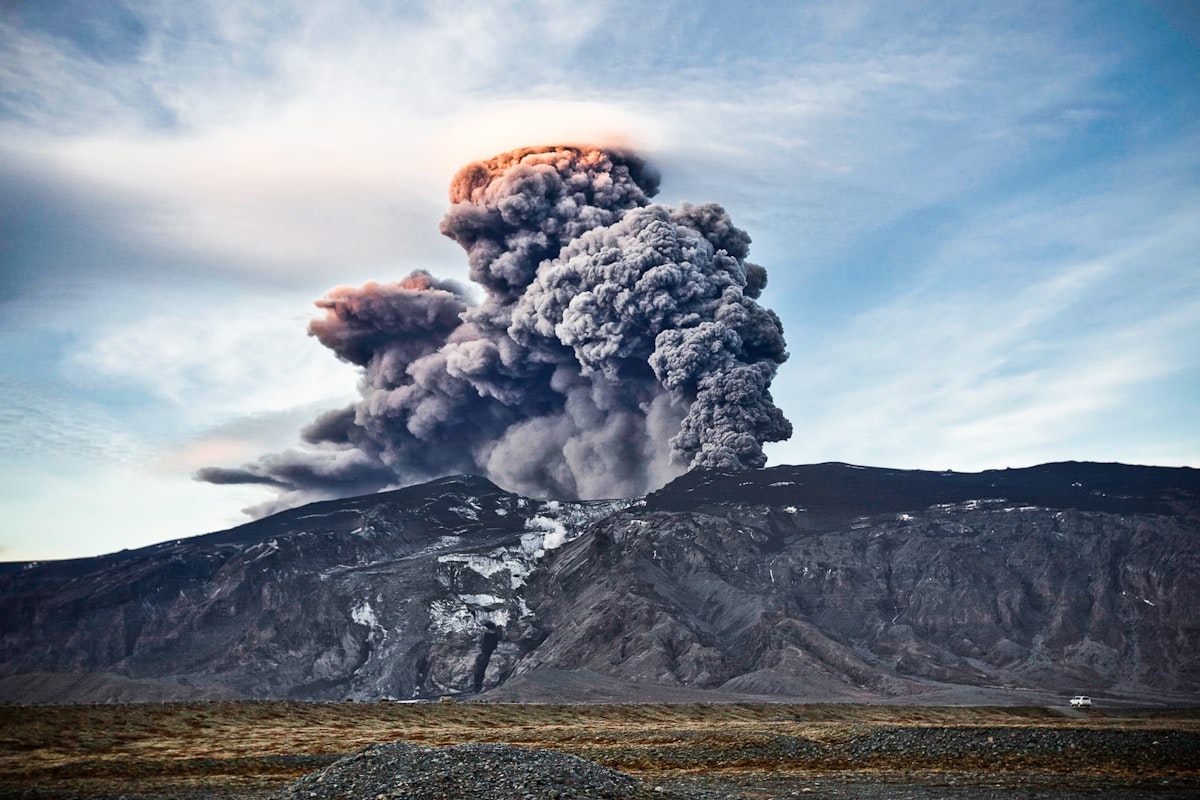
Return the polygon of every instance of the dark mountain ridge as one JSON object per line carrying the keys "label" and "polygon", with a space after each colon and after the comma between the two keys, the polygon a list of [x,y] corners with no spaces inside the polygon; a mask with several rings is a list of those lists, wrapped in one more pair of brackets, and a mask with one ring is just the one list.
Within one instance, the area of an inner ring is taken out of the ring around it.
{"label": "dark mountain ridge", "polygon": [[873,468],[834,462],[813,465],[768,467],[751,473],[692,471],[647,497],[648,507],[673,511],[696,510],[696,501],[713,504],[757,503],[763,505],[804,504],[825,515],[849,514],[854,515],[917,511],[936,505],[987,499],[1020,505],[1122,514],[1172,514],[1195,503],[1200,484],[1200,470],[1083,462],[1058,462],[1020,469],[992,470],[974,473]]}
{"label": "dark mountain ridge", "polygon": [[547,502],[517,497],[478,477],[461,476],[376,495],[312,504],[224,531],[92,559],[0,565],[0,696],[11,701],[99,699],[96,676],[110,676],[122,699],[208,696],[404,699],[477,692],[494,699],[728,699],[758,697],[916,702],[933,697],[1009,697],[1078,691],[1135,701],[1194,702],[1200,695],[1200,470],[1070,462],[979,473],[908,471],[825,464],[729,473],[695,470],[639,501]]}

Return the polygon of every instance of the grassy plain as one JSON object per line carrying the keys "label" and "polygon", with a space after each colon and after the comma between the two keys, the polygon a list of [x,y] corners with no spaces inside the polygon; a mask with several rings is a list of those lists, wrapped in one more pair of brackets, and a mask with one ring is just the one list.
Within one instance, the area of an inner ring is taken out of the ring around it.
{"label": "grassy plain", "polygon": [[261,797],[293,779],[373,743],[401,740],[431,746],[476,742],[496,742],[566,751],[653,781],[690,779],[735,786],[825,779],[991,786],[1200,787],[1200,709],[1070,711],[1066,709],[991,707],[910,707],[867,705],[576,705],[219,702],[201,703],[71,706],[0,706],[0,798],[137,797]]}

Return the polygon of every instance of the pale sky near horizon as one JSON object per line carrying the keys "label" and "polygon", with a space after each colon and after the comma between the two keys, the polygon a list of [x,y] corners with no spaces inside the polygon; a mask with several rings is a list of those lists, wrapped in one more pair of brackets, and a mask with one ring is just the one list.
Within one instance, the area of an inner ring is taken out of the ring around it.
{"label": "pale sky near horizon", "polygon": [[461,164],[523,145],[568,141],[613,142],[636,148],[662,172],[661,203],[718,201],[753,239],[750,258],[769,270],[762,303],[782,316],[790,353],[771,390],[796,430],[790,441],[767,446],[771,464],[839,461],[875,466],[973,471],[1075,459],[1200,467],[1200,3],[1176,2],[534,2],[113,2],[4,0],[0,19],[0,561],[93,555],[221,529],[247,520],[240,510],[271,496],[265,487],[204,485],[190,477],[200,466],[234,466],[292,446],[315,413],[353,400],[356,372],[304,333],[316,299],[336,285],[400,279],[414,269],[466,281],[464,252],[438,233],[450,178]]}

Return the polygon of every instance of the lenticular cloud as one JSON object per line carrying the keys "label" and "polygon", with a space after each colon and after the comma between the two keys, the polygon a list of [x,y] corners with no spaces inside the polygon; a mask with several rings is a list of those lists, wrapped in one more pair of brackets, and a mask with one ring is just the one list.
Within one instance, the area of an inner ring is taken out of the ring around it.
{"label": "lenticular cloud", "polygon": [[262,512],[316,499],[359,494],[457,473],[481,473],[507,489],[538,497],[587,498],[640,495],[692,467],[739,469],[764,465],[763,443],[789,438],[792,429],[768,392],[777,367],[787,359],[780,319],[755,301],[766,284],[766,270],[746,261],[750,239],[718,204],[651,205],[659,178],[642,160],[630,153],[591,147],[559,146],[522,149],[466,166],[454,177],[442,232],[463,246],[484,299],[476,304],[464,287],[417,270],[400,282],[336,288],[316,304],[326,315],[310,323],[310,333],[341,358],[362,368],[359,401],[321,416],[302,434],[308,447],[271,455],[237,469],[206,468],[197,477],[213,483],[261,483],[279,488],[281,497]]}

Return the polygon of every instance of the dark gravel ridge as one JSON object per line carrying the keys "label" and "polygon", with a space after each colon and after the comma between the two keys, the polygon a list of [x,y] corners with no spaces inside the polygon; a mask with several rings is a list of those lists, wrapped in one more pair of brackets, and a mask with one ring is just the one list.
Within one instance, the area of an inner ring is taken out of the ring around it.
{"label": "dark gravel ridge", "polygon": [[596,800],[628,800],[645,796],[637,779],[581,758],[554,751],[522,748],[498,744],[469,744],[438,749],[402,743],[372,745],[359,753],[340,760],[321,771],[298,780],[273,797],[281,800],[466,800],[566,800],[573,798]]}

